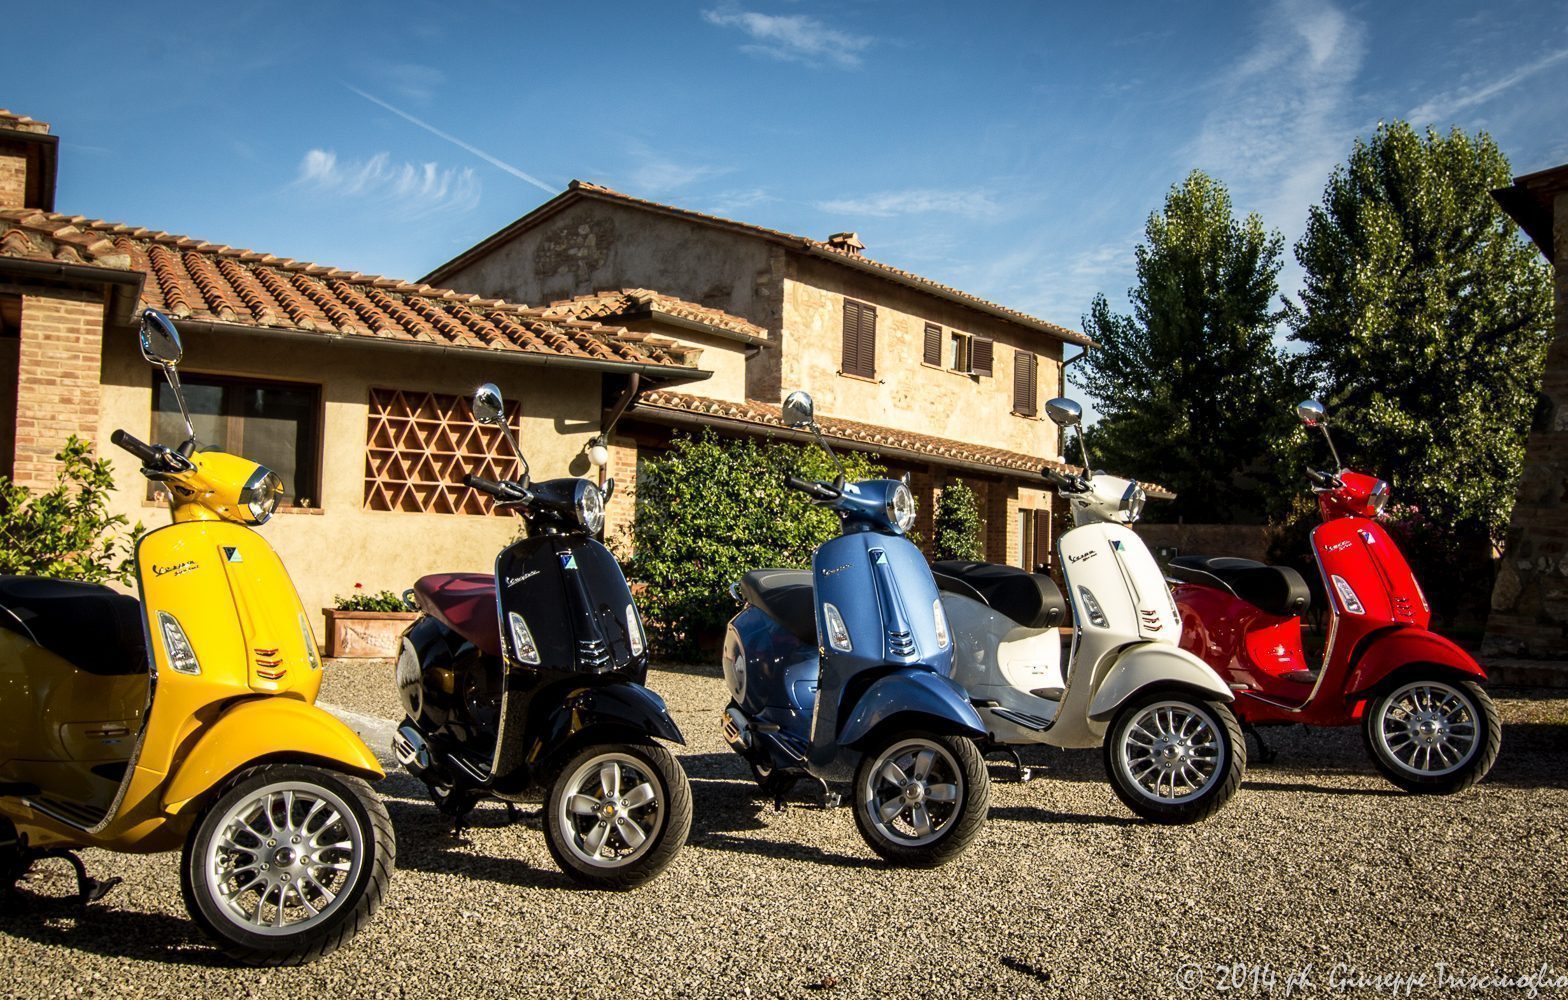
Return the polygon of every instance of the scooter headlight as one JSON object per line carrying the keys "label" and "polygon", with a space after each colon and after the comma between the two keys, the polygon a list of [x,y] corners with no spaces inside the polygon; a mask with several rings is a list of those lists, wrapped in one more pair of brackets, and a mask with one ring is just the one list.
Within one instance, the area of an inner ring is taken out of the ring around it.
{"label": "scooter headlight", "polygon": [[280,476],[263,466],[257,466],[254,472],[241,490],[238,499],[240,503],[250,515],[250,523],[256,525],[264,524],[274,514],[282,499],[284,486]]}
{"label": "scooter headlight", "polygon": [[905,484],[899,483],[888,498],[886,509],[887,518],[902,533],[907,532],[913,525],[915,518],[915,503],[911,492]]}
{"label": "scooter headlight", "polygon": [[521,615],[516,612],[509,612],[508,621],[512,637],[514,654],[519,661],[527,664],[538,665],[541,661],[540,655],[529,628]]}
{"label": "scooter headlight", "polygon": [[1121,506],[1126,515],[1126,523],[1130,524],[1139,520],[1146,504],[1147,496],[1144,490],[1134,482],[1128,488],[1122,499]]}
{"label": "scooter headlight", "polygon": [[602,529],[604,522],[604,496],[598,486],[583,480],[576,499],[576,512],[579,522],[590,535],[598,535]]}

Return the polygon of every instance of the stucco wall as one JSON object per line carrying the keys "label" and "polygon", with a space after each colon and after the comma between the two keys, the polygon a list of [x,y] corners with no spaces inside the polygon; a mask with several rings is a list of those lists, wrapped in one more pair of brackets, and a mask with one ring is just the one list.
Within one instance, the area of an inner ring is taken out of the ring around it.
{"label": "stucco wall", "polygon": [[[495,381],[507,397],[522,403],[521,442],[537,480],[589,471],[583,448],[600,424],[600,374],[417,351],[250,335],[187,333],[184,371],[300,380],[323,386],[321,513],[281,512],[259,530],[280,553],[324,641],[320,610],[359,581],[370,591],[402,591],[421,575],[441,571],[490,571],[496,554],[521,528],[515,518],[375,511],[363,508],[369,388],[387,387],[466,395],[481,381]],[[151,436],[153,371],[137,353],[133,331],[110,331],[104,352],[102,408],[97,439],[99,450],[113,461],[117,486],[115,509],[152,528],[168,524],[167,509],[144,501],[145,483],[134,460],[106,442],[114,428],[124,428],[144,440]]]}
{"label": "stucco wall", "polygon": [[702,349],[696,363],[697,368],[713,372],[709,379],[677,385],[674,390],[682,393],[732,401],[745,401],[748,355],[771,348],[752,346],[730,338],[669,324],[653,319],[629,322],[626,328],[637,331],[647,331],[683,344]]}
{"label": "stucco wall", "polygon": [[[1056,393],[1062,342],[904,288],[824,261],[793,257],[784,284],[781,374],[785,389],[807,387],[822,414],[1046,457],[1056,457],[1058,431],[1042,416],[1029,418],[1013,415],[1013,352],[1021,348],[1039,355],[1037,406]],[[943,328],[944,365],[949,363],[950,337],[954,331],[991,337],[996,341],[993,376],[976,377],[922,364],[925,323],[939,323]],[[846,297],[876,306],[876,381],[841,375],[843,303]]]}

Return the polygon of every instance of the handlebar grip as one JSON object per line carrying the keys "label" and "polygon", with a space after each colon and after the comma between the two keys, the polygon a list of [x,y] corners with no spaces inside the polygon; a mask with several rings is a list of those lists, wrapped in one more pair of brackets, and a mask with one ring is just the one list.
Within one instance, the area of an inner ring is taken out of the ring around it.
{"label": "handlebar grip", "polygon": [[145,467],[158,461],[160,456],[159,450],[153,446],[139,440],[122,429],[117,429],[111,434],[110,442],[131,454],[139,459]]}
{"label": "handlebar grip", "polygon": [[786,474],[785,479],[786,486],[807,494],[819,500],[830,501],[838,499],[842,494],[838,491],[825,486],[820,483],[805,480],[790,474]]}
{"label": "handlebar grip", "polygon": [[501,483],[469,473],[464,475],[463,484],[468,487],[499,497],[502,493]]}

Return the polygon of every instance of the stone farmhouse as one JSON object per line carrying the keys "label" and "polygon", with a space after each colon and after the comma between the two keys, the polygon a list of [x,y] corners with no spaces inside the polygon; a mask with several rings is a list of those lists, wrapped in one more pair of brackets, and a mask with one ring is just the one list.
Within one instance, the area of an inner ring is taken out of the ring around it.
{"label": "stone farmhouse", "polygon": [[[582,305],[578,315],[598,315],[596,303],[629,287],[654,289],[743,318],[756,328],[757,338],[744,353],[744,393],[735,392],[731,376],[646,394],[611,441],[618,483],[632,477],[637,456],[660,451],[674,432],[709,426],[727,434],[782,434],[778,414],[782,396],[799,387],[813,393],[824,432],[835,445],[875,453],[896,474],[909,473],[920,513],[916,531],[929,540],[936,493],[946,481],[962,477],[982,496],[987,524],[986,557],[1030,568],[1051,562],[1050,497],[1038,476],[1043,463],[1058,460],[1059,434],[1043,413],[1044,400],[1061,392],[1064,346],[1091,344],[1085,335],[874,260],[853,232],[816,240],[633,197],[598,185],[573,180],[567,190],[425,276],[425,281],[487,296]],[[668,329],[660,331],[694,347],[707,344]]]}
{"label": "stone farmhouse", "polygon": [[[425,572],[486,569],[519,524],[461,485],[462,474],[506,475],[513,462],[498,434],[475,423],[466,402],[477,383],[494,380],[509,399],[513,427],[537,477],[597,474],[632,495],[638,461],[667,447],[672,434],[697,430],[800,439],[778,419],[781,394],[798,386],[815,394],[822,430],[835,446],[874,453],[895,474],[909,473],[919,499],[919,531],[929,540],[935,492],[956,476],[973,484],[985,501],[988,558],[1031,566],[1050,560],[1050,496],[1039,487],[1042,464],[1056,464],[1059,436],[1040,410],[1059,388],[1063,345],[1087,343],[1085,336],[870,259],[851,233],[820,242],[644,201],[581,182],[416,284],[56,210],[57,138],[43,122],[0,110],[0,473],[33,488],[54,484],[57,452],[71,433],[93,441],[114,464],[115,512],[156,527],[166,511],[133,462],[105,444],[116,427],[146,439],[174,441],[179,427],[172,397],[137,351],[139,310],[152,306],[173,316],[187,345],[181,371],[201,441],[246,455],[280,472],[287,503],[264,531],[295,574],[307,607],[323,608],[355,586],[400,591]],[[623,537],[635,507],[625,494],[609,505],[611,539]]]}

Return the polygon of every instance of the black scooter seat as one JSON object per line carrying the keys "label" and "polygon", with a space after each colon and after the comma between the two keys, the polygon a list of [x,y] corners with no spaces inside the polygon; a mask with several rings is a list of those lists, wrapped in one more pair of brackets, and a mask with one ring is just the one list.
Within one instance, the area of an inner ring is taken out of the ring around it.
{"label": "black scooter seat", "polygon": [[0,576],[0,626],[27,638],[87,673],[106,676],[146,673],[148,668],[141,603],[136,599],[97,584],[37,577]]}
{"label": "black scooter seat", "polygon": [[742,597],[750,604],[760,609],[802,642],[815,646],[817,639],[811,571],[807,570],[779,569],[756,569],[743,575],[737,585]]}
{"label": "black scooter seat", "polygon": [[1283,617],[1299,616],[1310,607],[1310,589],[1300,573],[1290,567],[1270,565],[1245,558],[1192,555],[1173,558],[1169,566],[1170,576],[1184,583],[1212,587],[1226,591],[1268,613]]}
{"label": "black scooter seat", "polygon": [[502,656],[494,575],[481,573],[429,574],[417,580],[413,588],[416,602],[420,608],[489,655]]}
{"label": "black scooter seat", "polygon": [[1050,577],[1007,565],[958,561],[939,561],[934,564],[934,573],[939,589],[979,600],[1025,628],[1041,629],[1059,626],[1065,618],[1067,605],[1060,589]]}

